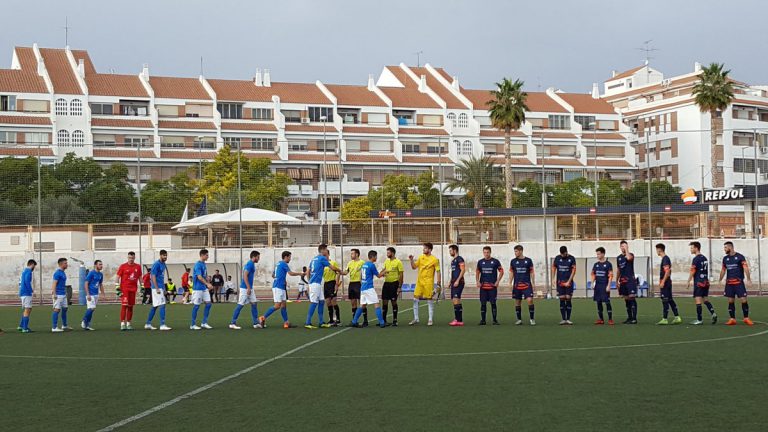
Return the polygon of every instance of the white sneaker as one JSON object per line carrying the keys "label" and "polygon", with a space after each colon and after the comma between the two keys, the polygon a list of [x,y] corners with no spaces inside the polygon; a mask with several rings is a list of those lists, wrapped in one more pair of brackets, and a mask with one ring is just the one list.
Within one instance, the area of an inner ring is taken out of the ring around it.
{"label": "white sneaker", "polygon": [[145,324],[144,327],[145,330],[155,330],[157,329],[150,324]]}
{"label": "white sneaker", "polygon": [[201,330],[201,327],[196,325],[191,325],[190,328],[190,330]]}
{"label": "white sneaker", "polygon": [[265,326],[261,325],[263,324],[258,323],[256,324],[254,324],[253,327],[255,329],[261,329],[265,327]]}
{"label": "white sneaker", "polygon": [[433,326],[433,322],[434,321],[430,320],[427,322],[427,326]]}
{"label": "white sneaker", "polygon": [[52,328],[52,331],[53,333],[64,332],[64,330],[60,328]]}
{"label": "white sneaker", "polygon": [[408,325],[410,326],[417,325],[419,324],[419,320],[415,319],[413,320],[411,320]]}
{"label": "white sneaker", "polygon": [[530,324],[531,326],[535,326],[536,324],[535,320],[531,319],[533,320],[530,320]]}
{"label": "white sneaker", "polygon": [[242,327],[240,327],[235,324],[229,324],[229,329],[238,330],[242,329],[240,328]]}
{"label": "white sneaker", "polygon": [[573,325],[573,322],[570,320],[566,320],[566,324],[569,325]]}
{"label": "white sneaker", "polygon": [[207,323],[202,323],[200,327],[203,329],[212,329],[214,328]]}
{"label": "white sneaker", "polygon": [[85,330],[88,331],[92,331],[96,330],[89,325],[85,325],[87,326],[83,329]]}
{"label": "white sneaker", "polygon": [[161,331],[168,331],[172,330],[172,328],[166,325],[161,325],[159,329]]}
{"label": "white sneaker", "polygon": [[515,325],[522,325],[522,320],[517,320],[515,323]]}
{"label": "white sneaker", "polygon": [[121,322],[120,329],[122,331],[126,330],[127,326],[127,324],[123,322]]}
{"label": "white sneaker", "polygon": [[559,323],[559,325],[567,325],[567,320],[561,320]]}
{"label": "white sneaker", "polygon": [[81,327],[82,329],[86,329],[86,325],[85,321],[81,321]]}
{"label": "white sneaker", "polygon": [[72,327],[68,326],[63,326],[62,329],[64,331],[72,331],[73,329]]}

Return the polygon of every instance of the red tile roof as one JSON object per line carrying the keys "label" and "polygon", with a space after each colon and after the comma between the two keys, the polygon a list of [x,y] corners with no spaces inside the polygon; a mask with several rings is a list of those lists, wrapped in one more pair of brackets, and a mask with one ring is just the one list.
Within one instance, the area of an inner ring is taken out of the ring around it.
{"label": "red tile roof", "polygon": [[660,83],[653,85],[640,87],[605,97],[605,100],[614,101],[625,99],[631,96],[652,94],[690,87],[700,80],[698,75],[693,75],[672,79],[667,84],[663,85]]}
{"label": "red tile roof", "polygon": [[623,141],[627,139],[625,136],[617,132],[615,133],[601,133],[599,132],[595,133],[590,131],[586,131],[582,133],[582,141],[592,141],[596,138],[598,140],[621,140]]}
{"label": "red tile roof", "polygon": [[276,126],[272,122],[267,123],[263,122],[234,122],[222,121],[221,126],[221,130],[232,130],[255,131],[263,131],[276,132],[277,130]]}
{"label": "red tile roof", "polygon": [[541,139],[542,133],[545,139],[577,139],[577,136],[571,133],[563,132],[558,132],[534,130],[532,133],[533,141],[535,142]]}
{"label": "red tile roof", "polygon": [[204,159],[214,159],[218,152],[208,150],[200,152],[198,149],[189,149],[187,150],[175,150],[171,151],[163,150],[161,152],[161,159],[188,159],[197,160],[201,158]]}
{"label": "red tile roof", "polygon": [[33,48],[27,47],[15,47],[15,51],[20,64],[22,70],[33,72],[36,74],[37,68],[37,60]]}
{"label": "red tile roof", "polygon": [[364,106],[375,106],[384,107],[388,105],[375,93],[371,91],[365,86],[347,85],[325,84],[326,88],[337,98],[337,105],[342,106],[353,106],[357,107]]}
{"label": "red tile roof", "polygon": [[394,155],[386,154],[352,154],[348,153],[347,155],[346,162],[356,162],[379,163],[394,163],[398,162]]}
{"label": "red tile roof", "polygon": [[605,80],[605,82],[611,81],[619,79],[626,78],[632,76],[632,75],[645,67],[645,65],[641,65],[641,66],[636,67],[617,74],[614,76]]}
{"label": "red tile roof", "polygon": [[[544,160],[546,165],[551,166],[578,166],[583,167],[584,165],[580,163],[579,159],[571,158],[545,158]],[[543,159],[539,158],[537,160],[537,164],[541,165]]]}
{"label": "red tile roof", "polygon": [[40,52],[51,80],[55,93],[60,94],[79,95],[83,94],[73,69],[67,57],[65,50],[59,49],[41,48]]}
{"label": "red tile roof", "polygon": [[49,117],[31,116],[20,116],[0,115],[0,124],[28,125],[51,125],[50,119]]}
{"label": "red tile roof", "polygon": [[438,135],[445,136],[449,134],[443,129],[441,128],[428,128],[410,127],[400,126],[398,133],[400,135],[432,135],[430,136]]}
{"label": "red tile roof", "polygon": [[338,133],[338,131],[331,122],[325,126],[326,127],[315,125],[285,124],[285,132],[295,132],[318,133],[323,133],[324,129],[327,134],[335,133],[334,134]]}
{"label": "red tile roof", "polygon": [[[306,161],[315,161],[322,162],[324,159],[324,155],[321,153],[303,153],[289,152],[289,160]],[[338,162],[339,158],[336,153],[328,151],[325,156],[325,160],[329,162]]]}
{"label": "red tile roof", "polygon": [[33,73],[22,70],[0,70],[0,91],[5,92],[32,93],[49,93],[42,78]]}
{"label": "red tile roof", "polygon": [[438,164],[442,162],[444,164],[452,164],[452,162],[447,155],[440,157],[436,155],[421,156],[419,155],[403,155],[403,163],[424,164]]}
{"label": "red tile roof", "polygon": [[391,135],[395,133],[389,128],[381,127],[352,126],[345,125],[342,130],[344,134],[384,134]]}
{"label": "red tile roof", "polygon": [[732,102],[735,104],[753,105],[760,106],[768,106],[768,102],[762,101],[757,101],[753,100],[743,99],[734,98]]}
{"label": "red tile roof", "polygon": [[[498,137],[503,138],[505,134],[504,131],[496,129],[480,129],[480,137]],[[514,130],[509,134],[513,137],[527,137],[524,133],[518,130]]]}
{"label": "red tile roof", "polygon": [[272,96],[278,96],[283,103],[308,103],[328,105],[332,103],[314,83],[295,83],[273,82],[270,87],[256,86],[253,81],[241,80],[209,79],[209,83],[214,90],[219,101],[234,101],[245,102],[249,101],[266,102],[272,102]]}
{"label": "red tile roof", "polygon": [[196,121],[181,121],[161,120],[157,123],[159,123],[159,128],[172,129],[191,129],[198,130],[202,129],[209,130],[215,130],[216,126],[212,122]]}
{"label": "red tile roof", "polygon": [[385,66],[385,69],[389,70],[398,80],[401,84],[407,88],[416,88],[418,86],[408,74],[408,73],[399,66]]}
{"label": "red tile roof", "polygon": [[[24,147],[8,147],[0,146],[0,156],[32,156],[34,157],[38,155],[38,149],[36,146]],[[39,151],[40,156],[53,156],[53,151],[51,147],[41,146]]]}
{"label": "red tile roof", "polygon": [[[447,108],[452,109],[468,109],[469,107],[455,96],[449,88],[447,88],[424,67],[412,67],[410,68],[417,76],[426,75],[426,85],[432,90],[446,103]],[[448,79],[449,83],[452,79]]]}
{"label": "red tile roof", "polygon": [[652,106],[643,105],[626,109],[623,113],[625,117],[643,114],[650,112],[659,111],[675,107],[679,107],[687,105],[694,104],[696,100],[693,98],[688,98],[674,102]]}
{"label": "red tile roof", "polygon": [[633,167],[630,163],[623,159],[603,159],[597,158],[597,166],[610,167]]}
{"label": "red tile roof", "polygon": [[578,114],[616,114],[616,112],[611,104],[610,104],[603,99],[595,99],[589,94],[565,93],[560,93],[557,95],[574,108],[574,112]]}
{"label": "red tile roof", "polygon": [[103,118],[93,117],[90,124],[94,127],[128,128],[154,128],[150,120],[140,120],[117,118]]}
{"label": "red tile roof", "polygon": [[139,98],[148,98],[149,96],[137,75],[101,74],[94,73],[90,74],[87,73],[85,78],[90,94],[94,95]]}
{"label": "red tile roof", "polygon": [[[526,104],[529,108],[529,112],[541,112],[564,113],[568,112],[565,108],[556,101],[550,97],[544,92],[527,92]],[[487,110],[488,106],[487,103],[493,98],[489,90],[472,90],[466,89],[461,92],[472,102],[474,110]]]}
{"label": "red tile roof", "polygon": [[429,95],[420,92],[416,89],[410,88],[384,87],[379,87],[392,102],[393,108],[441,108]]}
{"label": "red tile roof", "polygon": [[261,151],[251,151],[244,147],[242,154],[245,157],[251,159],[256,159],[263,158],[273,160],[279,160],[279,156],[273,152]]}
{"label": "red tile roof", "polygon": [[[528,158],[520,157],[511,157],[510,160],[513,165],[526,165],[531,166],[533,165]],[[495,164],[505,164],[505,159],[503,155],[494,155],[490,157],[491,162]]]}
{"label": "red tile roof", "polygon": [[151,76],[149,80],[151,86],[155,94],[155,97],[162,98],[183,99],[206,100],[212,100],[203,86],[197,78],[167,77]]}
{"label": "red tile roof", "polygon": [[[136,159],[136,149],[127,148],[125,149],[116,149],[94,148],[93,151],[93,157],[98,158],[121,158]],[[155,153],[150,150],[141,150],[140,155],[142,159],[156,159]]]}
{"label": "red tile roof", "polygon": [[80,60],[83,60],[86,74],[86,76],[89,74],[95,74],[96,70],[94,65],[87,51],[85,50],[71,50],[72,54],[78,64]]}

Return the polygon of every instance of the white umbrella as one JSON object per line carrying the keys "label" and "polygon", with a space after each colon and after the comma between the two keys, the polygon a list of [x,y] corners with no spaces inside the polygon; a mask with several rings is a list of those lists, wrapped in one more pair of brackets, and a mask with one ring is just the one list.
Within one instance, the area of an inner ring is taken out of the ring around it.
{"label": "white umbrella", "polygon": [[212,213],[210,214],[196,217],[182,222],[172,227],[172,229],[182,229],[197,228],[201,226],[212,218],[221,215],[220,213]]}
{"label": "white umbrella", "polygon": [[[224,228],[231,226],[237,226],[241,220],[240,213],[237,209],[226,213],[215,213],[191,219],[183,223],[175,225],[172,229],[198,229],[219,227]],[[256,208],[242,208],[242,221],[243,225],[249,225],[260,224],[270,222],[292,222],[301,223],[299,219],[282,213]]]}

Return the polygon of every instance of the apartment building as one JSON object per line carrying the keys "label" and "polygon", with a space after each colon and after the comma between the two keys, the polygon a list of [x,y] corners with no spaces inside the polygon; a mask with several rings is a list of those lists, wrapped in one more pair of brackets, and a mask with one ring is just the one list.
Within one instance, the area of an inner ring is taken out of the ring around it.
{"label": "apartment building", "polygon": [[[488,155],[500,169],[504,163],[503,132],[492,127],[487,107],[491,89],[467,89],[443,69],[431,66],[413,67],[403,64],[384,67],[378,77],[370,76],[364,85],[331,84],[322,82],[292,83],[273,80],[269,70],[258,71],[252,79],[241,80],[200,77],[154,77],[147,66],[135,75],[99,73],[86,50],[40,48],[36,45],[14,49],[10,69],[0,69],[0,157],[41,156],[44,163],[54,163],[70,152],[107,164],[124,161],[129,167],[131,179],[136,180],[136,161],[140,155],[142,168],[139,182],[168,178],[212,158],[223,145],[241,149],[246,157],[271,159],[273,169],[293,178],[285,210],[297,216],[316,217],[321,211],[336,219],[341,198],[360,196],[381,185],[383,177],[394,172],[415,175],[430,169],[444,182],[453,176],[455,166],[467,157]],[[552,183],[593,175],[629,182],[636,176],[636,149],[630,145],[631,125],[622,121],[620,105],[612,105],[594,89],[591,94],[568,93],[553,89],[529,93],[527,120],[512,136],[513,170],[516,182],[528,179]]]}

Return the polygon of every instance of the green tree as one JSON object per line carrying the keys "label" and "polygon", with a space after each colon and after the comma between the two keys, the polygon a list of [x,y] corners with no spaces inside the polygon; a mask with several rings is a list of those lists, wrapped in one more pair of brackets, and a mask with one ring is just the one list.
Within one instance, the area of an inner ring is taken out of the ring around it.
{"label": "green tree", "polygon": [[708,66],[703,68],[698,82],[693,86],[693,93],[696,104],[702,113],[709,113],[711,125],[710,137],[711,139],[710,152],[713,186],[718,187],[723,186],[723,177],[721,169],[718,165],[717,136],[722,133],[722,114],[734,100],[734,91],[732,82],[729,76],[730,70],[724,70],[724,64],[712,63]]}
{"label": "green tree", "polygon": [[373,209],[368,197],[366,196],[361,196],[345,201],[341,208],[341,220],[351,220],[370,219],[370,213]]}
{"label": "green tree", "polygon": [[[43,198],[41,208],[42,224],[82,224],[92,221],[91,216],[88,211],[80,206],[77,197],[67,194],[68,195],[54,196]],[[28,206],[28,223],[32,224],[37,223],[37,199]]]}
{"label": "green tree", "polygon": [[587,178],[581,177],[570,181],[557,184],[552,187],[551,197],[548,204],[553,207],[586,207],[594,204],[593,189],[593,184]]}
{"label": "green tree", "polygon": [[623,201],[624,191],[619,181],[607,179],[601,179],[598,183],[598,204],[601,206],[614,206],[621,205]]}
{"label": "green tree", "polygon": [[518,192],[517,190],[518,197],[517,202],[517,206],[524,208],[529,207],[541,207],[542,204],[541,199],[543,189],[541,184],[532,180],[524,180],[517,185]]}
{"label": "green tree", "polygon": [[493,165],[489,157],[484,157],[478,158],[472,155],[470,158],[462,160],[455,168],[456,176],[448,181],[446,189],[452,191],[459,189],[465,190],[467,199],[472,201],[474,208],[480,208],[484,206],[484,202],[490,202],[493,191],[501,186],[501,181],[494,173]]}
{"label": "green tree", "polygon": [[435,187],[436,180],[434,171],[429,170],[423,172],[416,177],[415,182],[416,190],[420,197],[421,201],[421,207],[426,208],[439,208],[441,191]]}
{"label": "green tree", "polygon": [[496,83],[496,89],[490,92],[491,99],[487,103],[490,114],[491,123],[496,128],[504,131],[505,165],[504,173],[505,179],[505,203],[507,208],[512,207],[513,201],[512,193],[513,183],[511,167],[511,132],[520,128],[525,121],[525,114],[528,109],[526,104],[527,94],[522,89],[524,82],[518,79],[513,82],[508,78],[504,78],[501,82]]}
{"label": "green tree", "polygon": [[61,182],[73,193],[79,193],[98,180],[102,179],[104,173],[100,165],[91,158],[79,158],[73,153],[68,153],[59,164],[55,165],[54,176]]}
{"label": "green tree", "polygon": [[188,203],[192,196],[193,191],[190,180],[187,174],[182,172],[176,175],[167,181],[151,181],[146,184],[142,190],[142,212],[144,216],[159,222],[174,222],[180,220],[185,207]]}
{"label": "green tree", "polygon": [[137,209],[135,190],[128,182],[127,176],[128,170],[124,164],[116,163],[100,173],[100,178],[89,183],[79,195],[79,205],[91,214],[90,221],[95,223],[120,222],[125,222],[128,213]]}
{"label": "green tree", "polygon": [[414,177],[404,174],[386,175],[383,180],[380,188],[369,190],[368,197],[371,204],[374,208],[388,209],[412,209],[422,204],[422,199],[416,187],[416,182]]}
{"label": "green tree", "polygon": [[[666,181],[659,181],[655,180],[650,183],[651,191],[651,204],[671,204],[680,202],[680,197],[681,191],[679,187],[675,187]],[[648,182],[634,182],[631,186],[624,190],[622,203],[626,205],[648,204]]]}

